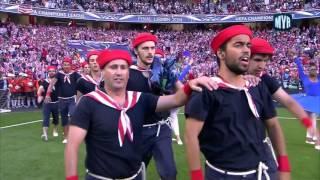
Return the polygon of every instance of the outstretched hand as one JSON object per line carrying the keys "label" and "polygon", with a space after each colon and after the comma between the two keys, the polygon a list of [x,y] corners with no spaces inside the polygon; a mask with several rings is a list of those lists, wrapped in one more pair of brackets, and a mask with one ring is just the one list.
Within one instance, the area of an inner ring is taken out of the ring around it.
{"label": "outstretched hand", "polygon": [[253,86],[253,87],[258,85],[261,80],[261,78],[253,75],[244,75],[243,77],[248,83],[249,81],[249,86]]}
{"label": "outstretched hand", "polygon": [[197,78],[189,81],[189,86],[190,86],[192,90],[196,91],[201,92],[203,87],[205,87],[209,90],[211,91],[217,89],[218,89],[218,85],[217,82],[216,82],[209,77],[203,76],[198,78]]}
{"label": "outstretched hand", "polygon": [[51,100],[50,96],[46,96],[44,100],[44,103],[50,103],[51,101]]}

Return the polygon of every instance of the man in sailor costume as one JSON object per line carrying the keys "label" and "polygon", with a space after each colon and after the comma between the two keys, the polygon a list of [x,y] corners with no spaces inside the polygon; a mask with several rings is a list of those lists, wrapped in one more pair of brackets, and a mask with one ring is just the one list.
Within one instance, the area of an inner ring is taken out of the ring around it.
{"label": "man in sailor costume", "polygon": [[[143,160],[147,167],[152,157],[154,158],[158,173],[161,179],[166,180],[175,180],[177,173],[174,157],[172,146],[172,131],[170,125],[170,120],[168,118],[171,112],[167,111],[154,113],[144,121],[143,136]],[[128,83],[127,90],[144,92],[156,95],[163,95],[164,93],[160,80],[162,75],[162,64],[160,60],[155,58],[156,44],[158,40],[156,36],[149,33],[140,33],[132,40],[132,46],[137,57],[137,64],[130,67],[130,75]]]}
{"label": "man in sailor costume", "polygon": [[[273,126],[277,120],[276,118],[276,112],[270,95],[267,88],[263,82],[254,87],[250,87],[248,82],[243,78],[243,74],[247,71],[249,63],[252,34],[251,30],[247,27],[242,25],[235,25],[227,28],[218,33],[211,42],[211,46],[218,59],[219,68],[218,77],[212,78],[218,83],[219,87],[217,90],[211,91],[204,89],[201,93],[193,92],[186,106],[185,112],[186,118],[186,129],[185,140],[187,156],[190,172],[191,180],[216,179],[236,180],[239,179],[277,179],[277,174],[269,170],[267,164],[268,157],[264,142],[266,135],[266,126]],[[282,134],[277,134],[278,145],[278,153],[279,175],[280,179],[290,179],[290,167],[285,147],[284,139]],[[205,174],[204,176],[201,169],[200,150],[206,159]]]}
{"label": "man in sailor costume", "polygon": [[72,61],[70,58],[66,57],[62,62],[62,71],[57,72],[56,76],[50,82],[45,98],[45,102],[47,103],[51,101],[50,94],[52,92],[52,88],[56,85],[58,95],[59,103],[59,109],[61,117],[61,120],[64,131],[64,139],[61,143],[66,143],[67,141],[66,136],[67,138],[68,132],[69,116],[72,116],[75,108],[76,102],[76,84],[77,80],[82,76],[80,74],[76,72],[71,70]]}
{"label": "man in sailor costume", "polygon": [[[50,97],[51,101],[49,102],[44,102],[42,108],[44,109],[42,110],[43,116],[43,125],[42,123],[43,128],[43,132],[41,136],[41,137],[44,141],[48,141],[48,130],[50,122],[50,116],[52,113],[52,119],[53,119],[52,123],[54,124],[53,132],[53,136],[56,137],[58,136],[57,125],[58,127],[59,119],[58,98],[57,93],[55,88],[52,88],[52,92],[50,93]],[[38,104],[41,104],[46,94],[51,80],[55,77],[56,71],[56,67],[54,66],[48,66],[47,68],[48,74],[48,78],[42,81],[38,89],[37,94],[37,98]]]}
{"label": "man in sailor costume", "polygon": [[127,51],[121,50],[103,50],[97,60],[102,71],[105,82],[103,87],[98,88],[94,91],[83,96],[80,101],[71,120],[68,141],[65,151],[66,180],[77,180],[78,149],[83,140],[85,140],[87,154],[86,158],[87,180],[108,179],[130,179],[140,180],[143,178],[142,153],[142,130],[145,119],[156,111],[162,111],[183,105],[187,100],[192,91],[191,89],[199,89],[195,85],[201,84],[210,89],[210,79],[204,77],[191,81],[173,95],[159,97],[151,94],[132,91],[127,91],[126,88],[129,77],[129,67],[132,63],[131,56]]}
{"label": "man in sailor costume", "polygon": [[272,60],[272,55],[274,54],[274,50],[270,43],[264,39],[260,38],[253,38],[251,41],[251,55],[248,72],[247,73],[261,78],[262,82],[266,84],[268,88],[270,93],[275,100],[280,103],[288,109],[293,115],[298,118],[303,125],[309,132],[313,126],[311,118],[310,119],[308,115],[303,108],[293,97],[302,97],[295,95],[292,97],[282,89],[277,80],[270,76],[265,72],[267,63]]}
{"label": "man in sailor costume", "polygon": [[77,84],[77,99],[78,99],[83,95],[91,92],[95,90],[98,85],[99,87],[102,76],[101,78],[101,73],[100,68],[97,62],[96,61],[97,58],[100,53],[100,51],[96,50],[92,50],[94,51],[89,51],[87,55],[87,61],[90,69],[90,73],[85,75],[82,75],[81,78],[78,79]]}

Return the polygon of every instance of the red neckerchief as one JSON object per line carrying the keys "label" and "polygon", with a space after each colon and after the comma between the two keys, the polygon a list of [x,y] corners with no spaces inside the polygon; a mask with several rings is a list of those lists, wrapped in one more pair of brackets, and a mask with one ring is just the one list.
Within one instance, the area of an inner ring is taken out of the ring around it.
{"label": "red neckerchief", "polygon": [[92,77],[93,76],[87,75],[82,75],[82,78],[87,81],[91,83],[97,85],[95,86],[99,86],[99,85],[101,81],[101,77],[99,81],[94,80]]}
{"label": "red neckerchief", "polygon": [[250,86],[247,85],[248,84],[250,84],[246,81],[246,87],[237,87],[223,80],[221,76],[218,77],[212,77],[212,81],[213,79],[217,84],[218,82],[218,86],[224,88],[228,88],[235,89],[241,91],[243,90],[244,91],[247,98],[248,104],[250,108],[251,111],[256,118],[259,118],[260,116],[257,110],[256,106],[248,89]]}
{"label": "red neckerchief", "polygon": [[64,82],[66,82],[66,81],[70,84],[71,84],[70,77],[70,75],[74,72],[66,73],[65,73],[62,71],[59,72],[64,75]]}
{"label": "red neckerchief", "polygon": [[120,147],[122,147],[124,142],[125,135],[127,135],[130,141],[133,141],[133,131],[130,119],[128,115],[127,116],[126,111],[135,106],[139,99],[140,98],[141,92],[129,91],[126,92],[126,98],[125,103],[123,107],[121,107],[117,104],[115,100],[107,94],[97,88],[96,90],[85,95],[93,99],[102,104],[115,109],[121,111],[118,124],[118,138]]}

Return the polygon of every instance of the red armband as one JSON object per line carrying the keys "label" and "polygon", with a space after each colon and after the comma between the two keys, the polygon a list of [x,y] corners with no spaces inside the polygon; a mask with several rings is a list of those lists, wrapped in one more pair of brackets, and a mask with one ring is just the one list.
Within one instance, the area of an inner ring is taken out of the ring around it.
{"label": "red armband", "polygon": [[201,169],[197,169],[199,170],[194,170],[190,172],[191,178],[191,180],[204,180],[203,174]]}
{"label": "red armband", "polygon": [[301,119],[301,123],[307,128],[310,128],[312,125],[312,120],[308,117],[303,118]]}
{"label": "red armband", "polygon": [[278,163],[279,167],[278,165],[278,170],[281,172],[289,172],[291,171],[290,164],[288,157],[289,156],[284,155],[286,156],[278,156],[277,159]]}
{"label": "red armband", "polygon": [[190,96],[192,92],[192,90],[189,84],[190,83],[185,83],[183,89],[184,93],[188,96]]}
{"label": "red armband", "polygon": [[66,180],[78,180],[78,176],[76,175],[74,176],[72,176],[66,177]]}

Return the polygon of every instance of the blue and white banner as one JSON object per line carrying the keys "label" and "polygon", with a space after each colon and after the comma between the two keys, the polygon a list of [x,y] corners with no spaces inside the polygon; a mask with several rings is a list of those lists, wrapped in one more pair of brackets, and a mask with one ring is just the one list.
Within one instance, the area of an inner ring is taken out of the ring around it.
{"label": "blue and white banner", "polygon": [[68,47],[71,48],[75,49],[79,52],[82,57],[86,57],[87,52],[91,50],[95,50],[110,49],[121,49],[130,51],[129,48],[128,44],[123,44],[111,42],[105,42],[93,41],[75,40],[69,40],[67,44]]}
{"label": "blue and white banner", "polygon": [[[228,23],[232,22],[236,23],[259,22],[273,21],[273,15],[278,13],[253,13],[247,14],[225,15],[166,15],[162,14],[156,15],[125,14],[105,13],[78,11],[63,10],[51,9],[39,8],[33,7],[24,11],[19,10],[19,5],[4,4],[0,4],[0,12],[14,13],[21,14],[27,14],[35,16],[50,17],[59,18],[76,19],[89,20],[111,22],[136,23],[151,23],[172,24],[207,23]],[[292,19],[295,20],[313,18],[320,18],[320,9],[313,9],[315,10],[300,11],[284,12],[287,13],[292,14]]]}

